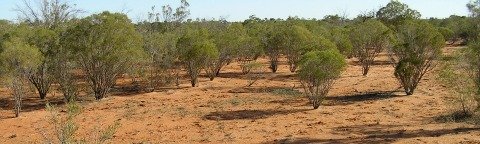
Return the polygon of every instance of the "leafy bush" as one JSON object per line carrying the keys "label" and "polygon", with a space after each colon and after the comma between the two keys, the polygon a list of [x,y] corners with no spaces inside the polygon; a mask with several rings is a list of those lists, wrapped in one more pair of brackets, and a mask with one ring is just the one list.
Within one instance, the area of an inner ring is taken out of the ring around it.
{"label": "leafy bush", "polygon": [[335,27],[330,30],[331,37],[330,35],[329,40],[336,44],[336,46],[340,53],[349,58],[353,57],[353,46],[351,41],[348,35],[349,33],[349,31],[345,28]]}
{"label": "leafy bush", "polygon": [[294,25],[295,26],[291,26],[287,27],[283,34],[282,41],[281,39],[282,45],[281,47],[285,48],[284,52],[287,58],[290,69],[291,72],[295,72],[297,68],[297,64],[302,55],[309,51],[313,50],[315,45],[314,44],[315,40],[314,36],[309,30],[305,28],[300,26]]}
{"label": "leafy bush", "polygon": [[278,66],[279,59],[281,54],[284,50],[284,48],[282,44],[284,41],[284,36],[285,36],[282,30],[286,30],[285,29],[282,25],[278,24],[266,24],[269,26],[267,31],[262,39],[263,46],[265,50],[266,56],[267,54],[270,60],[270,66],[269,68],[273,71],[271,72],[276,73]]}
{"label": "leafy bush", "polygon": [[300,81],[304,89],[305,94],[309,99],[311,104],[313,105],[314,109],[318,109],[333,84],[335,79],[339,77],[346,66],[346,62],[342,54],[341,54],[336,50],[329,49],[331,50],[317,51],[310,52],[303,56],[300,62],[300,69],[298,73],[300,78]]}
{"label": "leafy bush", "polygon": [[468,47],[466,54],[467,59],[468,63],[469,76],[471,77],[474,82],[475,86],[476,84],[476,89],[475,91],[477,95],[475,98],[478,104],[477,107],[478,110],[480,110],[480,65],[480,44],[478,41],[474,41],[469,44]]}
{"label": "leafy bush", "polygon": [[[233,61],[236,56],[241,52],[243,53],[242,49],[246,43],[244,41],[248,38],[247,36],[247,32],[244,27],[240,24],[236,23],[233,23],[229,25],[224,29],[220,29],[220,31],[215,33],[215,35],[213,35],[215,43],[219,53],[218,60],[217,58],[213,65],[209,66],[210,72],[214,74],[214,76],[218,76],[218,75],[223,67],[232,61]],[[211,77],[211,80],[213,80],[213,77]]]}
{"label": "leafy bush", "polygon": [[383,51],[386,47],[390,46],[392,39],[392,35],[388,27],[384,26],[380,21],[374,20],[366,20],[368,21],[357,24],[352,27],[350,38],[354,48],[353,51],[354,56],[358,59],[362,66],[363,75],[366,76],[370,68],[378,54]]}
{"label": "leafy bush", "polygon": [[453,99],[450,102],[448,106],[452,106],[452,110],[458,114],[461,114],[465,116],[472,115],[476,107],[475,95],[474,80],[469,78],[469,70],[472,70],[468,66],[468,61],[465,61],[465,55],[464,57],[466,51],[462,50],[450,56],[442,61],[442,66],[439,73],[438,72],[439,79],[453,95],[452,94]]}
{"label": "leafy bush", "polygon": [[447,40],[453,40],[454,32],[450,29],[443,27],[439,27],[437,28],[438,32],[440,32],[442,34],[446,41]]}
{"label": "leafy bush", "polygon": [[398,44],[393,47],[390,51],[390,55],[392,60],[395,64],[395,76],[399,81],[404,88],[407,95],[412,95],[418,84],[422,78],[428,71],[432,70],[434,66],[434,62],[441,54],[441,48],[443,48],[445,41],[442,35],[430,24],[426,22],[420,21],[407,21],[402,25],[398,29]]}
{"label": "leafy bush", "polygon": [[411,9],[408,5],[401,2],[397,0],[392,0],[385,6],[379,9],[380,10],[376,13],[376,17],[386,25],[391,28],[394,29],[405,21],[409,20],[418,19],[421,17],[421,13],[416,10]]}
{"label": "leafy bush", "polygon": [[26,82],[32,73],[35,73],[43,58],[38,48],[34,46],[28,44],[20,38],[16,37],[12,37],[6,41],[3,45],[4,49],[0,54],[0,60],[2,67],[1,72],[4,79],[5,84],[12,90],[12,94],[15,101],[14,110],[16,118],[18,117],[21,111],[23,97],[27,94]]}
{"label": "leafy bush", "polygon": [[77,64],[82,68],[86,75],[88,82],[94,93],[95,98],[99,100],[105,97],[109,91],[115,84],[117,76],[124,73],[145,56],[144,52],[141,47],[142,43],[141,35],[135,31],[135,27],[131,22],[126,15],[118,13],[103,12],[103,13],[92,15],[81,20],[74,26],[68,30],[66,35],[62,41],[64,47],[68,48],[75,55]]}
{"label": "leafy bush", "polygon": [[[219,54],[217,49],[215,45],[211,39],[209,39],[209,32],[205,29],[188,29],[186,33],[181,36],[177,42],[177,46],[179,50],[180,55],[180,59],[186,69],[189,76],[190,76],[192,88],[193,87],[197,86],[197,78],[201,71],[207,64],[211,64],[213,61],[217,59]],[[208,75],[213,75],[213,72]]]}

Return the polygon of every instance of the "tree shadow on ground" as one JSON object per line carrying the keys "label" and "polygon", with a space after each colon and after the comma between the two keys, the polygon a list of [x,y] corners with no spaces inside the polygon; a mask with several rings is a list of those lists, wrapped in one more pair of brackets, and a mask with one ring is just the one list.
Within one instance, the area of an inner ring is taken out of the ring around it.
{"label": "tree shadow on ground", "polygon": [[329,102],[325,104],[326,106],[343,105],[349,105],[354,104],[359,102],[374,101],[388,99],[392,98],[403,97],[407,95],[397,95],[394,93],[399,91],[379,91],[377,92],[372,92],[356,94],[351,95],[339,96],[332,96],[326,97],[326,100],[329,101]]}
{"label": "tree shadow on ground", "polygon": [[449,113],[433,117],[433,121],[440,123],[449,123],[451,122],[460,123],[464,122],[476,124],[480,124],[480,113],[477,112],[477,113],[469,111],[463,111],[459,110],[457,111],[449,112]]}
{"label": "tree shadow on ground", "polygon": [[247,120],[264,119],[272,116],[279,115],[286,115],[294,113],[304,112],[312,110],[313,109],[293,109],[289,110],[245,110],[231,111],[227,111],[211,112],[210,114],[203,116],[204,119],[211,120],[225,121],[226,120]]}
{"label": "tree shadow on ground", "polygon": [[[22,106],[21,113],[24,112],[29,112],[38,110],[45,109],[47,103],[49,103],[53,105],[61,105],[65,104],[64,99],[61,97],[50,98],[48,97],[44,100],[39,99],[41,98],[35,97],[26,97],[28,98],[24,98],[22,102]],[[15,102],[14,102],[13,98],[4,98],[0,99],[0,108],[3,110],[10,110],[13,114],[13,110]],[[0,119],[12,118],[14,117],[0,117]]]}
{"label": "tree shadow on ground", "polygon": [[147,90],[145,85],[123,84],[125,85],[117,85],[110,90],[110,94],[113,96],[121,96],[126,97],[139,95],[154,92],[165,92],[171,90],[179,90],[191,88],[190,86],[180,86],[162,87],[157,88],[153,91],[149,90]]}
{"label": "tree shadow on ground", "polygon": [[[216,77],[221,78],[227,78],[232,79],[230,78],[241,79],[249,79],[247,75],[248,74],[244,74],[239,72],[223,72],[225,73],[221,73]],[[267,76],[273,74],[270,72],[259,72],[254,74],[257,74],[262,75],[260,79],[265,79],[266,77]]]}
{"label": "tree shadow on ground", "polygon": [[422,129],[410,130],[406,130],[401,127],[403,126],[395,125],[358,125],[354,126],[337,127],[332,130],[336,132],[335,134],[348,136],[354,134],[363,136],[350,136],[345,138],[337,139],[327,139],[305,138],[287,138],[276,140],[269,142],[264,143],[281,143],[292,144],[315,143],[368,143],[370,144],[391,143],[399,140],[423,137],[439,137],[444,135],[464,133],[467,132],[480,130],[480,128],[464,128],[466,127],[450,129],[426,130]]}
{"label": "tree shadow on ground", "polygon": [[284,105],[295,105],[299,107],[304,106],[310,106],[311,104],[309,103],[307,98],[303,98],[303,97],[301,98],[289,98],[278,100],[273,100],[268,103],[270,103]]}
{"label": "tree shadow on ground", "polygon": [[228,93],[269,93],[273,92],[277,90],[290,90],[293,88],[289,87],[242,87],[238,88],[235,88],[228,91]]}
{"label": "tree shadow on ground", "polygon": [[[379,66],[392,65],[393,63],[391,61],[387,60],[376,60],[370,65],[373,66]],[[362,66],[362,64],[358,61],[352,61],[348,64],[352,65],[357,66]]]}
{"label": "tree shadow on ground", "polygon": [[273,81],[287,82],[290,81],[297,81],[297,75],[296,73],[294,74],[280,75],[280,74],[268,79],[268,80]]}

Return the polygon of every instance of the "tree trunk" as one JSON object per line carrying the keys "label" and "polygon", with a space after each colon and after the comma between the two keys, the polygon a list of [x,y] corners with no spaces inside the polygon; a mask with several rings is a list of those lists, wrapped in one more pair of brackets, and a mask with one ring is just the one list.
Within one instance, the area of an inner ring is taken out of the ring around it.
{"label": "tree trunk", "polygon": [[277,63],[278,62],[272,61],[270,66],[270,70],[271,69],[273,73],[276,73],[278,68]]}
{"label": "tree trunk", "polygon": [[320,107],[321,103],[317,100],[313,100],[312,102],[313,106],[314,109],[318,109]]}
{"label": "tree trunk", "polygon": [[290,71],[293,73],[296,71],[297,67],[295,64],[290,64]]}
{"label": "tree trunk", "polygon": [[408,96],[413,95],[414,91],[414,89],[409,87],[410,86],[406,86],[405,91]]}
{"label": "tree trunk", "polygon": [[192,79],[191,82],[192,87],[196,87],[197,85],[197,79]]}
{"label": "tree trunk", "polygon": [[[220,74],[221,68],[217,68],[215,74],[215,76],[218,76]],[[212,78],[212,80],[213,80],[213,79]]]}
{"label": "tree trunk", "polygon": [[47,92],[43,91],[39,91],[40,100],[41,98],[42,100],[46,98]]}
{"label": "tree trunk", "polygon": [[363,76],[367,76],[367,75],[369,71],[369,66],[368,65],[364,65],[362,69],[363,71],[362,70],[363,74],[362,72]]}

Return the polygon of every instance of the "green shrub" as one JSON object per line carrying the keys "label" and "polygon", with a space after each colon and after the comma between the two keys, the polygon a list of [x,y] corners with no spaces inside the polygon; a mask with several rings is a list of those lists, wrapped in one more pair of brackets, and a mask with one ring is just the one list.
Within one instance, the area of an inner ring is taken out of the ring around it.
{"label": "green shrub", "polygon": [[375,20],[367,20],[366,22],[362,22],[353,26],[350,35],[350,39],[353,45],[353,55],[358,59],[362,66],[363,75],[366,76],[369,70],[375,59],[378,55],[381,52],[387,47],[391,45],[392,35],[388,27],[387,27],[379,21]]}
{"label": "green shrub", "polygon": [[15,116],[18,117],[21,111],[23,97],[27,94],[27,82],[32,73],[36,72],[37,68],[41,63],[44,57],[41,54],[40,50],[36,47],[28,44],[21,38],[13,37],[5,41],[3,45],[4,49],[0,54],[1,69],[1,73],[3,78],[3,82],[12,90],[12,95],[14,99],[15,103],[14,108]]}
{"label": "green shrub", "polygon": [[140,34],[136,32],[135,28],[130,19],[126,15],[118,13],[103,12],[103,13],[92,15],[81,20],[75,25],[68,30],[66,35],[62,40],[62,45],[72,51],[80,68],[85,72],[88,83],[94,93],[95,98],[99,100],[105,97],[109,91],[115,84],[117,76],[126,72],[142,59],[145,59],[145,54],[142,48],[142,39]]}
{"label": "green shrub", "polygon": [[442,34],[446,41],[447,40],[453,40],[454,32],[453,30],[452,32],[452,30],[445,27],[439,27],[437,28],[438,32],[440,32]]}
{"label": "green shrub", "polygon": [[318,109],[333,84],[335,79],[339,77],[346,66],[346,62],[342,54],[340,54],[337,50],[333,50],[317,51],[310,52],[303,56],[300,62],[300,71],[298,72],[300,79],[300,81],[304,89],[304,92],[309,99],[311,104],[313,105],[314,109]]}
{"label": "green shrub", "polygon": [[395,64],[395,76],[399,81],[404,88],[407,95],[412,95],[418,84],[422,78],[426,73],[434,68],[434,62],[441,54],[441,49],[445,45],[445,41],[442,35],[430,24],[426,22],[420,21],[407,21],[402,25],[398,29],[398,42],[390,51],[390,55],[392,60]]}
{"label": "green shrub", "polygon": [[[187,32],[181,36],[177,42],[177,46],[179,50],[180,55],[179,56],[180,60],[183,64],[186,69],[189,76],[190,76],[192,88],[193,87],[197,86],[197,79],[202,69],[208,65],[213,63],[217,59],[219,55],[218,51],[215,45],[211,39],[209,39],[209,32],[205,29],[187,29]],[[215,73],[210,73],[211,78]]]}

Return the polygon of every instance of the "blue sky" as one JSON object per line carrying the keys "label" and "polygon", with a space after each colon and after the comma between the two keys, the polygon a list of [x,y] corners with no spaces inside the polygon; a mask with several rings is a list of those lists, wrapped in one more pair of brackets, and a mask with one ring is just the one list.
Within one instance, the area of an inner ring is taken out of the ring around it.
{"label": "blue sky", "polygon": [[[377,10],[382,6],[387,4],[390,0],[189,0],[191,13],[190,18],[218,18],[223,17],[230,21],[241,21],[248,18],[248,16],[253,15],[262,18],[286,18],[289,16],[296,16],[308,18],[315,18],[320,19],[329,14],[336,14],[345,15],[351,18],[355,17],[361,13],[372,10]],[[177,6],[180,0],[67,0],[72,4],[76,4],[78,8],[82,9],[86,11],[86,15],[100,12],[105,10],[118,12],[122,11],[126,12],[133,21],[138,21],[146,18],[146,14],[153,5],[161,6],[167,4]],[[412,8],[420,11],[423,18],[436,17],[440,18],[447,17],[453,14],[460,15],[469,15],[465,5],[470,1],[468,0],[400,0],[406,3]],[[17,4],[21,4],[21,0],[0,0],[0,19],[16,20],[16,12],[13,11]]]}

